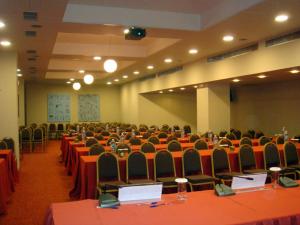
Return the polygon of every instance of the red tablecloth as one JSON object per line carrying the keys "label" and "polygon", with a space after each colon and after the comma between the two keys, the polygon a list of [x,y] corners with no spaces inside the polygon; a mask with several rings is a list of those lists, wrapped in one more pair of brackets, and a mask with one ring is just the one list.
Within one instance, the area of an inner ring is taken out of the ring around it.
{"label": "red tablecloth", "polygon": [[14,191],[15,189],[15,183],[18,182],[19,177],[19,173],[18,172],[16,160],[14,155],[12,151],[8,149],[4,150],[0,150],[0,158],[1,158],[5,159],[7,167],[8,174],[9,178],[11,191]]}
{"label": "red tablecloth", "polygon": [[256,225],[283,225],[300,224],[300,209],[299,205],[300,199],[300,187],[295,188],[285,189],[281,187],[277,189],[244,193],[226,197],[219,197],[215,196],[213,190],[187,193],[187,201],[179,203],[176,199],[176,194],[163,195],[163,202],[166,204],[151,209],[147,204],[140,204],[122,205],[117,209],[96,208],[97,204],[97,200],[87,200],[63,203],[58,203],[52,204],[46,215],[44,225],[216,225],[223,224]]}
{"label": "red tablecloth", "polygon": [[[98,156],[86,156],[88,149],[86,148],[76,148],[77,155],[77,162],[73,174],[73,188],[70,192],[70,197],[83,199],[92,198],[92,200],[95,196],[96,184],[96,160]],[[212,175],[211,166],[211,150],[203,150],[198,152],[200,152],[203,169],[204,174]],[[238,154],[239,148],[235,148],[234,152],[228,150],[230,164],[232,171],[238,172],[239,170]],[[264,168],[263,153],[263,146],[253,146],[254,151],[258,168]],[[181,162],[182,156],[182,152],[173,152],[172,154],[174,158],[177,176],[182,176],[182,166]],[[120,175],[122,180],[126,182],[126,161],[124,157],[119,160]],[[147,153],[146,156],[148,160],[148,166],[150,178],[154,178],[153,161],[154,153]],[[283,162],[283,145],[278,145],[278,150],[279,148],[281,158],[281,162]],[[300,144],[297,144],[297,148],[300,154]]]}
{"label": "red tablecloth", "polygon": [[6,205],[6,204],[8,201],[12,191],[10,185],[9,173],[8,172],[6,163],[5,159],[0,159],[0,214],[6,213],[7,210]]}

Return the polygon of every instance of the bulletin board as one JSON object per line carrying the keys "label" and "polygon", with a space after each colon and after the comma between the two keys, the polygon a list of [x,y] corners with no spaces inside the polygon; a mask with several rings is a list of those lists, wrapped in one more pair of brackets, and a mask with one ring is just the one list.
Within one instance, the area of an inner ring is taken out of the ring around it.
{"label": "bulletin board", "polygon": [[100,119],[100,112],[99,101],[99,97],[98,95],[86,94],[84,95],[79,95],[78,98],[78,118],[80,122],[93,121],[99,121]]}
{"label": "bulletin board", "polygon": [[70,109],[70,95],[64,94],[48,94],[48,122],[68,122],[71,120]]}

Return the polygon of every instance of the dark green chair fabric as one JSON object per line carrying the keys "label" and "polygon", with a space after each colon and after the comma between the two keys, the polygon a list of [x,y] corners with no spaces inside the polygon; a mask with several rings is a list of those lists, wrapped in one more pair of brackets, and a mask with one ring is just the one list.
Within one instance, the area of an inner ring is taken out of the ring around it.
{"label": "dark green chair fabric", "polygon": [[280,167],[280,157],[277,146],[273,143],[269,142],[264,147],[264,155],[265,169],[269,169],[271,167]]}
{"label": "dark green chair fabric", "polygon": [[131,137],[129,140],[130,144],[133,145],[141,145],[142,142],[140,141],[142,140],[136,137]]}
{"label": "dark green chair fabric", "polygon": [[283,135],[280,135],[276,137],[276,144],[284,144],[284,139]]}
{"label": "dark green chair fabric", "polygon": [[293,142],[286,142],[284,145],[284,153],[286,166],[289,167],[296,168],[294,169],[300,170],[300,162],[296,146]]}
{"label": "dark green chair fabric", "polygon": [[166,141],[166,143],[168,143],[174,140],[177,141],[178,140],[176,136],[172,135],[168,136],[168,137]]}
{"label": "dark green chair fabric", "polygon": [[105,130],[101,132],[101,136],[102,134],[105,138],[105,136],[110,136],[110,132]]}
{"label": "dark green chair fabric", "polygon": [[255,134],[254,138],[258,139],[263,136],[264,136],[264,133],[261,131],[256,131]]}
{"label": "dark green chair fabric", "polygon": [[227,145],[228,147],[233,146],[232,142],[230,142],[232,141],[226,138],[222,139],[217,143],[220,145]]}
{"label": "dark green chair fabric", "polygon": [[94,137],[98,140],[105,140],[103,135],[99,134]]}
{"label": "dark green chair fabric", "polygon": [[160,144],[160,142],[159,138],[155,136],[152,136],[148,138],[148,142],[150,142],[154,144],[154,145],[159,144]]}
{"label": "dark green chair fabric", "polygon": [[197,140],[194,144],[194,148],[197,150],[208,150],[208,145],[206,141],[202,139]]}
{"label": "dark green chair fabric", "polygon": [[190,137],[190,140],[188,140],[192,143],[196,143],[195,142],[200,139],[200,136],[196,134],[192,134]]}
{"label": "dark green chair fabric", "polygon": [[152,153],[156,152],[156,149],[153,143],[149,142],[146,142],[142,144],[141,147],[141,151],[145,153]]}
{"label": "dark green chair fabric", "polygon": [[6,142],[5,143],[2,139],[0,142],[0,150],[7,149],[8,149]]}
{"label": "dark green chair fabric", "polygon": [[219,132],[219,137],[225,137],[227,133],[227,131],[225,130],[223,130]]}
{"label": "dark green chair fabric", "polygon": [[231,133],[227,133],[225,136],[227,139],[232,140],[237,140],[237,136],[236,138],[235,134]]}
{"label": "dark green chair fabric", "polygon": [[244,137],[242,138],[241,139],[239,145],[241,146],[247,144],[245,145],[249,145],[252,146],[253,144],[250,138],[248,137]]}
{"label": "dark green chair fabric", "polygon": [[105,152],[105,150],[103,146],[97,143],[97,144],[92,145],[90,148],[89,155],[99,155],[104,152]]}
{"label": "dark green chair fabric", "polygon": [[86,141],[86,147],[90,147],[95,144],[98,144],[98,140],[96,138],[92,137],[91,138],[87,138]]}
{"label": "dark green chair fabric", "polygon": [[173,140],[169,142],[167,146],[167,150],[169,150],[171,152],[178,151],[182,151],[182,147],[180,143],[178,141],[174,140]]}
{"label": "dark green chair fabric", "polygon": [[262,146],[272,141],[271,140],[271,139],[265,136],[261,136],[259,139],[259,145],[263,145]]}
{"label": "dark green chair fabric", "polygon": [[158,138],[167,138],[168,137],[167,133],[163,132],[161,132],[158,134]]}
{"label": "dark green chair fabric", "polygon": [[253,139],[252,135],[249,133],[247,132],[242,134],[242,138],[245,137],[249,137],[247,138]]}
{"label": "dark green chair fabric", "polygon": [[125,143],[119,143],[117,146],[116,150],[118,151],[120,149],[127,149],[127,153],[130,153],[131,151],[131,149],[129,145]]}

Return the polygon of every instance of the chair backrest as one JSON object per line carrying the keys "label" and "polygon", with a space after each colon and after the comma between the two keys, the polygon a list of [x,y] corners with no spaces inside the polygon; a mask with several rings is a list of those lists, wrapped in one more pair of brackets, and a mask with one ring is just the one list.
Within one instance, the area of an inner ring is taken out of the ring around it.
{"label": "chair backrest", "polygon": [[173,125],[173,130],[174,132],[180,130],[180,127],[177,125]]}
{"label": "chair backrest", "polygon": [[250,133],[246,132],[242,134],[242,139],[243,137],[247,137],[251,139],[254,137],[250,134]]}
{"label": "chair backrest", "polygon": [[120,136],[118,134],[114,133],[115,134],[111,134],[110,137],[112,137],[116,139],[116,140],[120,140]]}
{"label": "chair backrest", "polygon": [[158,134],[158,138],[167,138],[168,137],[167,133],[163,132],[161,132]]}
{"label": "chair backrest", "polygon": [[183,129],[185,134],[190,134],[191,133],[191,129],[190,125],[184,125]]}
{"label": "chair backrest", "polygon": [[141,151],[145,153],[152,153],[156,152],[156,149],[153,143],[149,142],[146,142],[142,144],[141,147]]}
{"label": "chair backrest", "polygon": [[241,145],[239,151],[238,156],[239,154],[239,159],[240,171],[243,172],[244,170],[251,169],[256,169],[256,162],[254,152],[251,145],[245,144],[243,145]]}
{"label": "chair backrest", "polygon": [[219,132],[219,137],[225,137],[227,133],[227,131],[225,130],[223,130]]}
{"label": "chair backrest", "polygon": [[145,154],[141,152],[137,151],[130,153],[127,158],[127,171],[126,175],[127,183],[129,179],[149,179],[148,170],[148,163]]}
{"label": "chair backrest", "polygon": [[299,157],[296,146],[294,143],[289,141],[284,144],[284,154],[285,166],[295,165],[299,165]]}
{"label": "chair backrest", "polygon": [[220,147],[213,149],[211,157],[212,165],[212,173],[214,177],[216,173],[221,172],[231,172],[231,170],[227,153],[224,148]]}
{"label": "chair backrest", "polygon": [[13,151],[14,153],[15,151],[15,143],[13,138],[9,137],[4,137],[3,140],[6,144],[8,148],[9,149]]}
{"label": "chair backrest", "polygon": [[233,129],[232,132],[235,136],[237,140],[240,140],[241,138],[241,131],[236,129]]}
{"label": "chair backrest", "polygon": [[21,134],[20,137],[21,135],[21,140],[24,141],[29,141],[33,138],[32,137],[31,129],[25,128],[26,129],[22,129],[20,132]]}
{"label": "chair backrest", "polygon": [[155,179],[159,178],[160,177],[165,177],[176,176],[176,174],[173,156],[172,155],[169,151],[165,150],[160,150],[162,151],[157,151],[154,158],[154,168],[155,172],[154,173]]}
{"label": "chair backrest", "polygon": [[131,149],[129,145],[125,143],[119,143],[117,146],[116,150],[117,148],[117,150],[122,149],[127,149],[127,152],[130,153],[131,151]]}
{"label": "chair backrest", "polygon": [[200,139],[200,136],[196,134],[192,134],[190,137],[189,142],[193,143]]}
{"label": "chair backrest", "polygon": [[194,148],[197,150],[207,150],[209,149],[208,145],[206,141],[202,139],[198,139],[194,144]]}
{"label": "chair backrest", "polygon": [[118,160],[116,156],[112,153],[108,152],[104,152],[100,154],[97,160],[97,181],[105,181],[116,180],[120,180],[119,167]]}
{"label": "chair backrest", "polygon": [[148,138],[148,142],[150,142],[154,144],[155,145],[156,144],[160,144],[160,142],[159,138],[155,136],[152,136]]}
{"label": "chair backrest", "polygon": [[119,141],[117,138],[113,137],[109,137],[106,142],[106,146],[110,146],[112,141],[114,140],[115,142]]}
{"label": "chair backrest", "polygon": [[130,144],[133,145],[141,145],[141,139],[140,139],[136,137],[131,137],[129,140]]}
{"label": "chair backrest", "polygon": [[99,134],[94,137],[98,140],[104,140],[104,136],[100,134]]}
{"label": "chair backrest", "polygon": [[250,134],[252,139],[255,138],[255,131],[252,129],[250,129],[246,132]]}
{"label": "chair backrest", "polygon": [[255,134],[254,138],[255,137],[257,139],[258,139],[263,136],[264,136],[264,133],[261,131],[256,131]]}
{"label": "chair backrest", "polygon": [[174,140],[178,141],[176,140],[178,140],[176,136],[172,135],[168,136],[168,137],[166,141],[166,143],[168,143]]}
{"label": "chair backrest", "polygon": [[233,146],[232,142],[230,142],[232,141],[226,138],[224,139],[219,140],[218,144],[221,145]]}
{"label": "chair backrest", "polygon": [[242,138],[241,139],[239,145],[241,146],[246,144],[252,146],[253,145],[251,139],[248,137],[244,137]]}
{"label": "chair backrest", "polygon": [[149,132],[145,132],[142,136],[143,139],[148,139],[151,135],[151,133]]}
{"label": "chair backrest", "polygon": [[88,138],[86,141],[86,147],[90,147],[95,144],[98,144],[98,140],[97,139],[92,137],[93,138]]}
{"label": "chair backrest", "polygon": [[169,142],[167,146],[167,150],[172,151],[170,152],[178,151],[182,151],[182,147],[180,143],[178,141],[174,140],[173,140]]}
{"label": "chair backrest", "polygon": [[64,125],[61,123],[60,122],[57,126],[57,131],[64,131]]}
{"label": "chair backrest", "polygon": [[282,135],[280,135],[276,137],[276,144],[284,144],[284,136]]}
{"label": "chair backrest", "polygon": [[51,132],[56,131],[56,124],[52,123],[49,125],[49,131],[53,131]]}
{"label": "chair backrest", "polygon": [[86,137],[94,137],[94,132],[89,130],[87,131],[86,131],[85,135],[86,133]]}
{"label": "chair backrest", "polygon": [[104,136],[110,136],[110,135],[109,131],[108,131],[105,130],[100,133]]}
{"label": "chair backrest", "polygon": [[8,147],[6,143],[6,141],[5,143],[2,139],[0,142],[0,150],[3,149],[8,149]]}
{"label": "chair backrest", "polygon": [[33,140],[39,140],[43,139],[43,130],[40,128],[36,128],[35,130],[34,128],[33,135]]}
{"label": "chair backrest", "polygon": [[259,145],[264,145],[272,141],[271,140],[271,139],[265,136],[261,136],[259,139]]}
{"label": "chair backrest", "polygon": [[93,144],[90,148],[89,155],[99,155],[104,152],[105,152],[105,150],[103,146],[97,143],[98,144]]}
{"label": "chair backrest", "polygon": [[187,176],[191,175],[202,174],[202,166],[200,156],[198,151],[194,149],[190,148],[183,151],[182,162],[183,176]]}
{"label": "chair backrest", "polygon": [[264,165],[265,169],[269,169],[271,167],[280,167],[280,158],[277,146],[273,143],[269,142],[270,143],[265,144],[264,149]]}
{"label": "chair backrest", "polygon": [[237,140],[237,138],[234,133],[228,133],[224,136],[228,139],[231,140]]}

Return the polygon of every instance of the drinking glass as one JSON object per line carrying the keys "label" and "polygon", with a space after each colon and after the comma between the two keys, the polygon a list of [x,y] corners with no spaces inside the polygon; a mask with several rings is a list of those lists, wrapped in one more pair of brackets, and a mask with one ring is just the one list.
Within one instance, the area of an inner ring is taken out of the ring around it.
{"label": "drinking glass", "polygon": [[272,184],[274,190],[275,189],[278,187],[279,173],[281,170],[281,168],[279,167],[272,167],[268,170],[272,171],[272,175],[273,185]]}
{"label": "drinking glass", "polygon": [[187,183],[187,179],[185,178],[177,178],[176,180],[175,178],[175,183],[176,181],[178,186],[177,199],[181,201],[185,201],[187,198],[187,194],[186,196],[187,189],[186,185]]}

